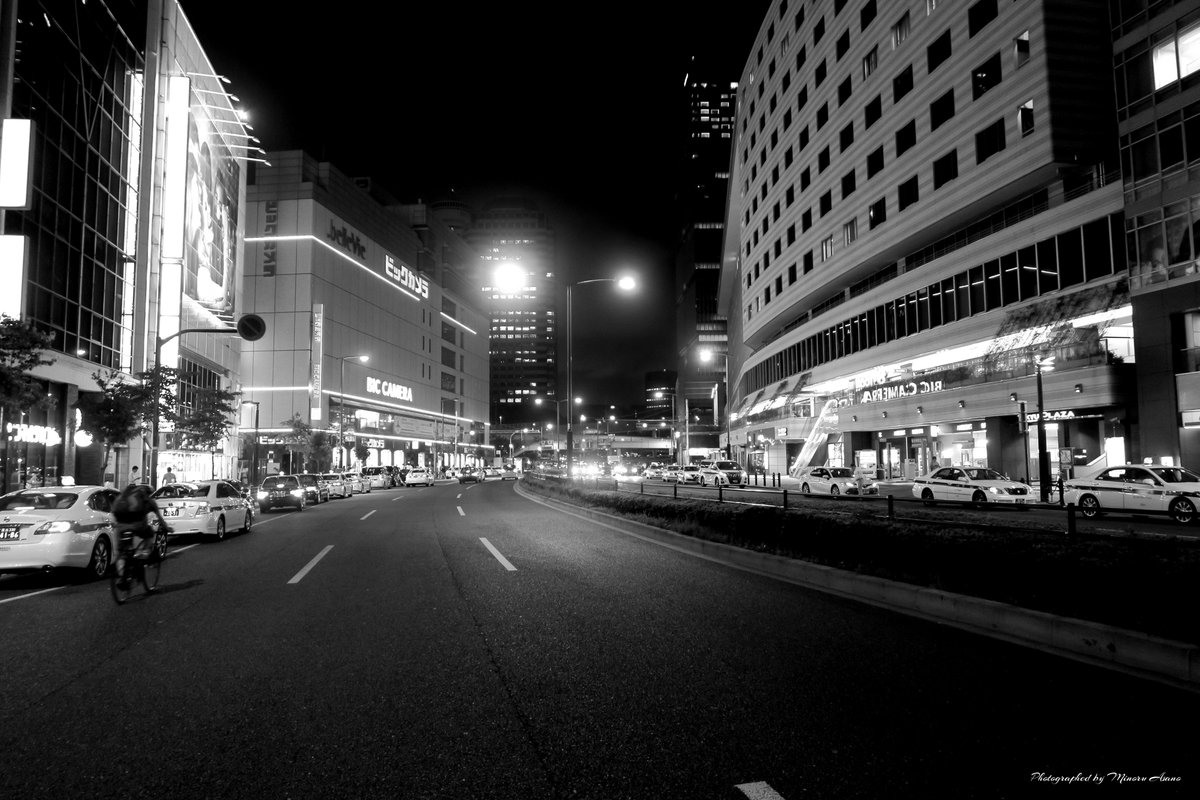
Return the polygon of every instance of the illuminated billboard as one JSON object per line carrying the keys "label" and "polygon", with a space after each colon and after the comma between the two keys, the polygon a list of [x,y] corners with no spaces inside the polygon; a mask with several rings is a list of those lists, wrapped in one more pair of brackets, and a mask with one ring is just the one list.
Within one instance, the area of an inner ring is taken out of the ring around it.
{"label": "illuminated billboard", "polygon": [[188,135],[183,291],[185,296],[224,322],[232,322],[236,301],[236,259],[240,166],[227,146],[221,133],[205,114],[205,106],[193,100]]}

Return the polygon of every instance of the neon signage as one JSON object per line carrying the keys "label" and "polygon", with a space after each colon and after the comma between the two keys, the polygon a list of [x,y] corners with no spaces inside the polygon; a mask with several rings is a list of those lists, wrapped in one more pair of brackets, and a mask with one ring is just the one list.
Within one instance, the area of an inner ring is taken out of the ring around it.
{"label": "neon signage", "polygon": [[862,404],[877,402],[918,395],[940,392],[944,390],[944,383],[940,380],[935,381],[916,381],[861,391],[858,402]]}
{"label": "neon signage", "polygon": [[392,256],[385,254],[385,273],[390,279],[424,298],[429,299],[429,283],[427,279],[415,274],[405,265],[401,264],[397,266]]}
{"label": "neon signage", "polygon": [[413,392],[412,387],[373,377],[366,377],[366,392],[409,402],[413,402]]}
{"label": "neon signage", "polygon": [[61,443],[62,439],[58,431],[53,428],[42,426],[30,425],[22,423],[7,423],[6,428],[9,439],[14,442],[55,446]]}

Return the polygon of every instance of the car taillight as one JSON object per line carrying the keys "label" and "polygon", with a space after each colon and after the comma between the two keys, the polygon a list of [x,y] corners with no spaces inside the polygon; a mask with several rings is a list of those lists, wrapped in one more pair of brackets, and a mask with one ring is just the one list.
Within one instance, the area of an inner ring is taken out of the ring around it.
{"label": "car taillight", "polygon": [[71,521],[57,520],[55,521],[47,521],[38,526],[34,529],[33,534],[38,535],[50,533],[63,533],[73,531],[74,525]]}
{"label": "car taillight", "polygon": [[207,514],[211,512],[211,507],[207,503],[203,503],[198,505],[195,511],[196,515],[203,514]]}

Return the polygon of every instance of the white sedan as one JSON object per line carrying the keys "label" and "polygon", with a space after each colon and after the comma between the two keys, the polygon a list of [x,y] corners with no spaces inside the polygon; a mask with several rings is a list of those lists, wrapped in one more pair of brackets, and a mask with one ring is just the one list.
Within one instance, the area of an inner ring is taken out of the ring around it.
{"label": "white sedan", "polygon": [[205,534],[223,540],[228,529],[250,532],[253,521],[253,512],[251,506],[229,482],[222,480],[207,480],[194,482],[179,482],[163,486],[152,495],[164,518],[174,534]]}
{"label": "white sedan", "polygon": [[342,473],[327,473],[319,476],[319,480],[327,486],[328,490],[328,494],[330,498],[335,497],[343,498],[352,494],[352,490]]}
{"label": "white sedan", "polygon": [[116,490],[95,486],[54,486],[15,491],[0,498],[0,572],[22,572],[64,567],[82,569],[92,578],[101,578],[106,574],[112,561],[116,544],[110,507],[118,494]]}
{"label": "white sedan", "polygon": [[915,480],[912,488],[913,494],[927,505],[933,505],[938,501],[952,501],[977,504],[990,503],[1024,504],[1030,502],[1030,487],[1026,484],[1011,480],[992,469],[953,466],[939,468]]}
{"label": "white sedan", "polygon": [[1090,479],[1072,479],[1064,482],[1063,501],[1068,504],[1073,503],[1084,516],[1092,518],[1107,512],[1142,514],[1166,514],[1179,523],[1187,524],[1196,521],[1200,507],[1200,475],[1179,467],[1128,464],[1106,468]]}
{"label": "white sedan", "polygon": [[879,491],[877,484],[859,477],[853,469],[844,467],[814,467],[809,469],[801,479],[801,491],[806,494],[812,493],[834,495],[877,495]]}
{"label": "white sedan", "polygon": [[414,468],[408,472],[404,481],[406,486],[421,485],[430,486],[434,486],[434,477],[432,472],[425,468]]}

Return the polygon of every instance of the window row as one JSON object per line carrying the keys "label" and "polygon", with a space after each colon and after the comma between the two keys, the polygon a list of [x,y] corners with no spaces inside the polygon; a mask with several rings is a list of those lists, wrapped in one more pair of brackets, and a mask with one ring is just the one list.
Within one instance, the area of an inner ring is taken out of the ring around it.
{"label": "window row", "polygon": [[889,342],[1076,285],[1110,276],[1118,269],[1115,255],[1120,252],[1120,217],[1115,214],[1001,256],[877,306],[808,337],[748,370],[744,390],[751,393],[791,376],[832,361]]}

